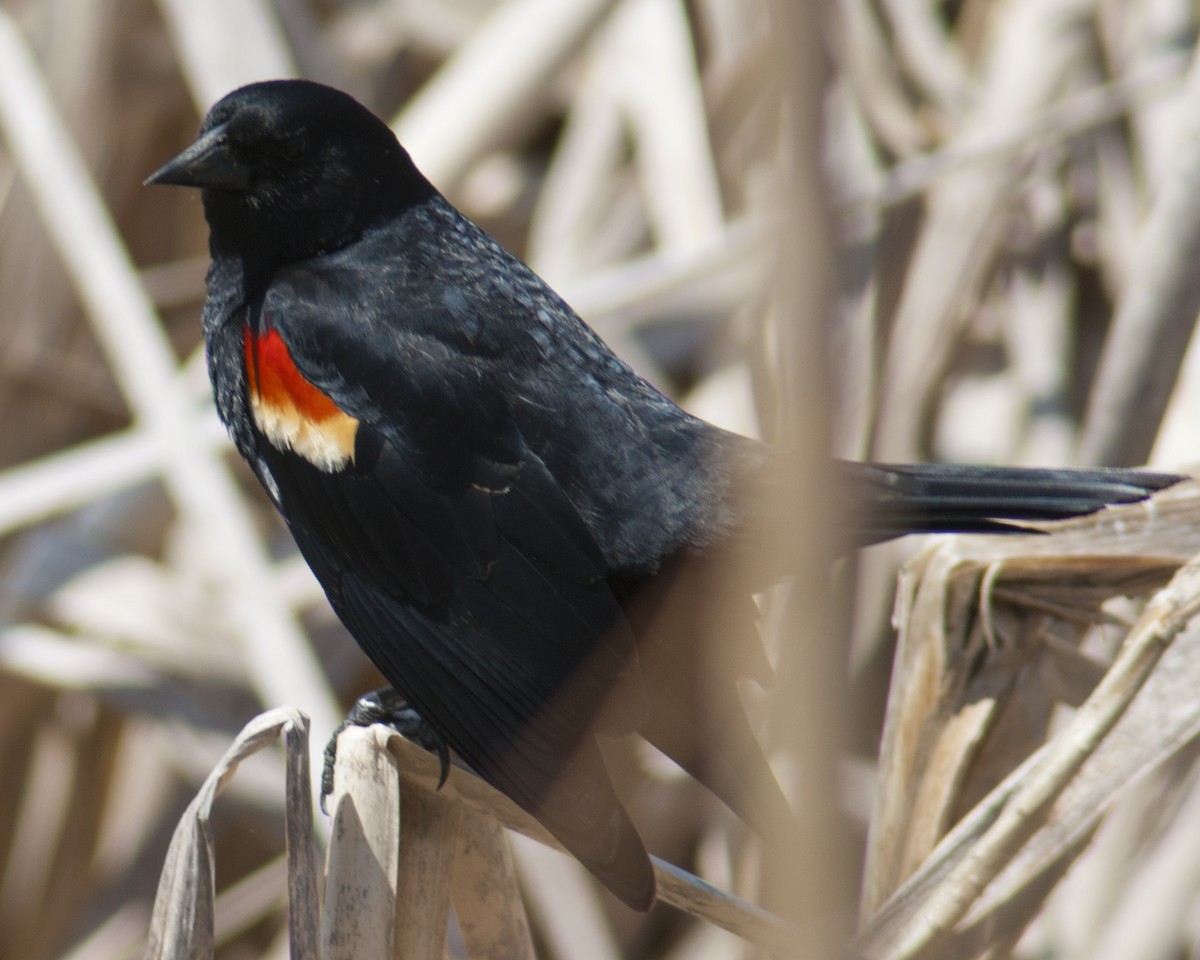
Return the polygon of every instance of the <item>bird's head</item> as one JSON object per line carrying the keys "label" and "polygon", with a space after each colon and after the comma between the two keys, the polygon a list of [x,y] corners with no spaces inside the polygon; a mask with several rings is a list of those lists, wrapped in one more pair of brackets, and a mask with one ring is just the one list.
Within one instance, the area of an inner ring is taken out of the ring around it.
{"label": "bird's head", "polygon": [[237,89],[215,103],[203,122],[198,139],[148,178],[146,184],[168,184],[200,188],[209,229],[212,256],[233,256],[252,261],[258,269],[270,269],[343,246],[369,226],[434,193],[386,124],[347,94],[319,84],[295,79],[257,83]]}

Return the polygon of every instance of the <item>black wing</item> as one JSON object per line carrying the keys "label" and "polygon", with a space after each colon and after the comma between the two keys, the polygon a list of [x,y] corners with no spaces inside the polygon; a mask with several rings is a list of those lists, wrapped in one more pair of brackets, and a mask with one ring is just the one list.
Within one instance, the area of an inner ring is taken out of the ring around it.
{"label": "black wing", "polygon": [[[617,359],[541,280],[446,206],[412,213],[444,219],[411,231],[402,220],[351,248],[279,273],[262,306],[261,322],[279,331],[304,376],[361,423],[355,469],[337,476],[296,468],[305,481],[276,477],[285,516],[340,614],[371,659],[470,765],[540,818],[577,855],[628,900],[640,895],[645,856],[614,797],[588,729],[603,707],[603,733],[641,732],[688,768],[762,833],[789,812],[743,715],[732,675],[717,703],[664,692],[679,670],[655,665],[650,698],[621,605],[668,562],[683,561],[726,539],[742,522],[734,486],[766,463],[765,448],[691,418]],[[696,760],[688,747],[703,742],[708,761]]]}
{"label": "black wing", "polygon": [[[630,732],[639,724],[643,706],[633,639],[610,583],[603,551],[563,486],[525,439],[510,410],[502,380],[513,376],[520,359],[463,339],[455,315],[420,304],[379,303],[345,295],[356,274],[318,268],[285,270],[264,299],[259,323],[278,330],[303,375],[360,422],[353,466],[325,473],[292,453],[266,449],[262,455],[296,540],[347,627],[376,666],[469,765],[530,812],[630,904],[645,907],[654,891],[646,853],[611,788],[591,730],[603,708],[608,732]],[[605,702],[617,688],[620,705]]]}

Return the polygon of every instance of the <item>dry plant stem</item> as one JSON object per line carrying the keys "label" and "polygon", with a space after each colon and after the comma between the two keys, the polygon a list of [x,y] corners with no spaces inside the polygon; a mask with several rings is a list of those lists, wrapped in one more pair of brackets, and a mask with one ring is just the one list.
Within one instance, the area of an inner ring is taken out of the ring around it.
{"label": "dry plant stem", "polygon": [[[877,459],[903,461],[916,457],[933,400],[942,387],[942,376],[959,341],[969,301],[978,290],[1002,234],[1003,216],[1022,175],[1019,165],[961,169],[937,184],[929,196],[925,223],[912,260],[888,346],[874,450]],[[994,138],[1052,102],[1069,73],[1086,51],[1087,36],[1075,23],[1091,8],[1088,0],[1016,0],[999,8],[977,107],[955,141],[963,147]]]}
{"label": "dry plant stem", "polygon": [[[144,430],[137,428],[86,443],[4,471],[0,478],[0,534],[5,534],[89,503],[107,494],[117,492],[157,473],[163,463],[159,444]],[[88,476],[88,485],[79,484],[79,476]]]}
{"label": "dry plant stem", "polygon": [[[956,744],[978,740],[977,730],[986,722],[987,700],[961,715],[947,717],[939,694],[949,672],[952,646],[946,636],[950,628],[943,622],[946,599],[942,584],[948,582],[961,561],[950,549],[916,559],[903,569],[896,593],[895,622],[902,625],[893,668],[878,762],[878,780],[869,827],[860,912],[862,920],[870,919],[933,847],[945,826],[946,794],[953,790],[942,761],[943,754],[959,755],[965,750]],[[911,629],[913,623],[924,625],[918,632]]]}
{"label": "dry plant stem", "polygon": [[374,741],[375,729],[350,728],[340,737],[333,796],[328,801],[332,819],[325,868],[325,890],[321,929],[322,957],[326,960],[352,960],[359,957],[393,957],[396,905],[395,889],[400,845],[400,823],[396,808],[400,779],[394,759]]}
{"label": "dry plant stem", "polygon": [[1127,287],[1134,267],[1139,241],[1139,230],[1144,217],[1145,201],[1139,186],[1127,140],[1115,125],[1095,131],[1096,192],[1095,196],[1096,208],[1095,238],[1096,254],[1105,288],[1116,300]]}
{"label": "dry plant stem", "polygon": [[393,946],[395,960],[427,960],[441,956],[445,948],[451,887],[461,810],[439,794],[413,785],[402,778],[400,797],[401,842],[396,893],[396,936]]}
{"label": "dry plant stem", "polygon": [[186,0],[159,0],[158,6],[169,29],[194,101],[201,115],[219,98],[233,89],[255,81],[296,76],[297,70],[285,37],[271,4],[265,0],[206,0],[202,4]]}
{"label": "dry plant stem", "polygon": [[309,957],[318,960],[318,873],[316,847],[313,829],[313,788],[310,774],[309,729],[308,717],[297,711],[289,711],[295,715],[282,724],[282,732],[285,739],[286,772],[285,823],[288,893],[288,939],[293,960]]}
{"label": "dry plant stem", "polygon": [[626,129],[621,111],[608,82],[603,41],[593,41],[582,61],[576,91],[562,131],[552,152],[536,205],[532,213],[525,255],[531,266],[566,297],[584,317],[592,315],[589,310],[578,305],[573,294],[568,297],[568,285],[587,276],[595,262],[597,241],[626,149]]}
{"label": "dry plant stem", "polygon": [[941,149],[903,160],[887,171],[878,184],[842,198],[841,202],[850,212],[900,204],[935,186],[941,180],[971,166],[1012,163],[1014,156],[1023,158],[1041,149],[1053,147],[1079,134],[1107,124],[1127,113],[1142,101],[1150,101],[1165,88],[1176,83],[1188,67],[1188,58],[1181,54],[1163,56],[1138,72],[1103,85],[1080,91],[1051,106],[1030,119],[1016,119],[1012,125],[983,131],[968,140],[956,141]]}
{"label": "dry plant stem", "polygon": [[[166,457],[160,443],[143,429],[135,428],[78,444],[69,449],[5,469],[0,475],[0,535],[49,519],[128,488],[151,478],[162,471]],[[197,442],[216,452],[229,446],[228,435],[210,411],[196,416],[190,432]],[[89,478],[86,486],[78,483],[81,476]]]}
{"label": "dry plant stem", "polygon": [[851,852],[838,786],[848,711],[842,632],[833,612],[829,586],[830,562],[836,550],[833,517],[812,506],[832,502],[828,460],[826,329],[837,285],[827,184],[819,155],[831,66],[827,57],[829,6],[819,1],[776,0],[769,7],[774,38],[772,70],[779,80],[782,113],[775,199],[783,211],[772,294],[779,349],[783,408],[775,438],[784,451],[778,494],[765,507],[781,521],[776,540],[764,545],[781,551],[792,581],[772,703],[772,744],[791,756],[795,780],[783,784],[799,812],[792,827],[766,845],[763,902],[799,929],[792,956],[832,957],[842,953],[853,922]]}
{"label": "dry plant stem", "polygon": [[719,185],[709,140],[700,83],[685,8],[675,0],[625,0],[613,18],[610,81],[630,122],[643,198],[657,247],[667,253],[687,254],[714,242],[720,235],[723,223]]}
{"label": "dry plant stem", "polygon": [[[1180,39],[1193,29],[1194,12],[1186,1],[1172,0],[1172,2],[1140,4],[1126,6],[1106,5],[1100,9],[1109,15],[1112,29],[1101,31],[1105,41],[1107,56],[1113,73],[1131,75],[1166,56],[1181,56],[1191,44],[1181,44]],[[1187,106],[1187,94],[1181,90],[1173,95],[1156,98],[1130,114],[1129,128],[1133,142],[1133,153],[1141,170],[1141,189],[1152,191],[1164,181],[1170,168],[1176,140]]]}
{"label": "dry plant stem", "polygon": [[315,848],[312,836],[311,791],[308,764],[308,718],[292,709],[281,708],[258,716],[242,730],[186,810],[172,838],[156,896],[145,960],[181,960],[212,955],[214,944],[214,905],[215,871],[214,843],[210,822],[213,805],[235,774],[240,761],[274,743],[282,734],[286,739],[287,773],[286,777],[289,911],[289,936],[293,960],[318,960]]}
{"label": "dry plant stem", "polygon": [[[389,955],[408,948],[400,940],[419,941],[429,948],[445,934],[445,908],[452,899],[466,940],[477,945],[479,956],[526,956],[529,933],[512,864],[499,831],[502,825],[531,839],[514,847],[519,862],[529,860],[529,843],[538,848],[529,880],[535,884],[557,874],[542,861],[553,856],[563,868],[578,871],[578,864],[561,856],[560,847],[537,822],[473,775],[453,766],[443,790],[437,788],[440,772],[436,758],[383,726],[344,730],[339,742],[321,938],[326,959]],[[753,906],[705,885],[692,875],[654,859],[660,900],[772,950],[783,950],[793,936],[777,919]],[[570,956],[618,956],[598,913],[584,924],[551,932],[552,940],[563,945]],[[585,896],[577,909],[592,911],[595,901]],[[595,932],[585,945],[577,941],[590,929]],[[543,902],[552,903],[555,894],[548,890]]]}
{"label": "dry plant stem", "polygon": [[1071,316],[1075,304],[1073,284],[1065,266],[1058,261],[1050,261],[1014,271],[1010,299],[1012,305],[1007,318],[1008,332],[1006,339],[1012,358],[1017,387],[1010,415],[1014,420],[1023,415],[1028,419],[1025,440],[1019,444],[1016,462],[1050,465],[1068,463],[1075,434],[1063,401],[1069,392],[1073,361],[1070,350],[1072,334]]}
{"label": "dry plant stem", "polygon": [[136,422],[160,451],[165,482],[181,511],[206,536],[210,572],[221,588],[237,625],[255,687],[264,703],[281,703],[295,697],[312,709],[320,728],[331,729],[338,712],[309,644],[290,611],[273,596],[269,562],[246,506],[219,454],[190,428],[196,419],[190,399],[178,387],[176,358],[81,158],[60,122],[28,50],[8,15],[0,10],[0,128],[79,293],[110,366],[135,415]]}
{"label": "dry plant stem", "polygon": [[111,913],[87,938],[82,940],[67,953],[59,955],[55,960],[94,960],[98,958],[122,960],[131,960],[142,955],[145,947],[146,913],[143,905],[126,902]]}
{"label": "dry plant stem", "polygon": [[[721,927],[748,941],[781,952],[794,942],[794,933],[776,917],[753,905],[714,888],[688,873],[653,857],[659,900]],[[466,814],[483,816],[555,850],[561,850],[560,845],[534,820],[511,801],[468,772],[453,766],[440,795],[447,801],[461,806]],[[373,727],[387,749],[395,758],[406,780],[428,791],[436,791],[440,775],[437,758],[385,728]]]}
{"label": "dry plant stem", "polygon": [[1142,960],[1168,960],[1179,955],[1182,930],[1186,929],[1196,890],[1200,884],[1200,781],[1193,775],[1180,808],[1180,815],[1165,834],[1158,838],[1148,856],[1131,870],[1128,864],[1122,864],[1122,875],[1128,882],[1111,912],[1103,918],[1095,939],[1089,946],[1088,956],[1093,960],[1121,960],[1135,956]]}
{"label": "dry plant stem", "polygon": [[889,20],[895,39],[898,55],[907,73],[939,110],[957,113],[964,109],[969,89],[969,77],[956,45],[950,42],[937,5],[929,0],[882,0],[881,7]]}
{"label": "dry plant stem", "polygon": [[760,276],[772,230],[766,225],[749,220],[730,224],[707,244],[685,253],[656,251],[595,272],[587,279],[563,284],[560,290],[573,307],[608,336],[617,331],[628,336],[635,324],[641,328],[685,312],[689,306],[697,312],[742,303]]}
{"label": "dry plant stem", "polygon": [[264,916],[280,908],[284,902],[280,892],[287,884],[288,863],[286,855],[270,861],[262,867],[223,890],[215,899],[215,942],[219,946],[260,922]]}
{"label": "dry plant stem", "polygon": [[[929,804],[962,803],[954,785],[991,750],[977,756],[973,742],[986,734],[986,721],[975,730],[967,713],[992,700],[1011,706],[1018,697],[1026,709],[1040,698],[1021,682],[1011,696],[959,699],[961,664],[955,662],[954,650],[970,656],[966,638],[978,615],[978,580],[984,571],[1001,569],[992,619],[1004,617],[1004,606],[1029,612],[1047,600],[1070,608],[1061,615],[1066,624],[1116,595],[1140,596],[1166,583],[1184,561],[1200,552],[1200,498],[1195,487],[1184,486],[1146,506],[1119,509],[1057,526],[1053,535],[1035,538],[955,538],[945,540],[909,566],[896,613],[902,630],[877,787],[860,946],[864,956],[885,957],[899,939],[897,931],[911,928],[943,882],[990,828],[1011,798],[1037,772],[1054,744],[1044,744],[948,830],[945,816],[934,818],[931,835]],[[1200,623],[1195,621],[1171,644],[1121,718],[1059,796],[1046,819],[985,890],[956,929],[944,953],[964,958],[996,932],[1024,926],[1041,910],[1046,894],[1104,816],[1126,796],[1127,789],[1193,741],[1200,731],[1200,703],[1192,694],[1200,682]],[[1104,674],[1100,669],[1071,702],[1082,703]],[[996,663],[1002,683],[1012,661]],[[1073,674],[1091,673],[1092,667],[1076,663]]]}
{"label": "dry plant stem", "polygon": [[1193,62],[1171,168],[1141,233],[1133,271],[1119,305],[1093,388],[1079,451],[1080,462],[1115,465],[1135,465],[1145,462],[1152,448],[1200,309],[1200,211],[1200,60]]}
{"label": "dry plant stem", "polygon": [[458,847],[451,892],[459,927],[470,957],[502,957],[508,960],[536,960],[530,927],[516,881],[516,873],[506,833],[498,824],[488,818],[464,814],[461,818],[458,835]]}
{"label": "dry plant stem", "polygon": [[591,31],[594,26],[614,5],[615,0],[505,0],[410,102],[392,125],[424,174],[443,189],[451,188],[483,153],[502,139],[503,130],[520,114],[528,110],[530,102]]}
{"label": "dry plant stem", "polygon": [[530,913],[542,938],[554,956],[576,960],[621,960],[621,950],[601,903],[595,895],[595,885],[580,863],[530,838],[517,834],[511,840],[513,859]]}
{"label": "dry plant stem", "polygon": [[1047,810],[1114,725],[1142,685],[1164,650],[1200,609],[1200,557],[1186,563],[1166,587],[1154,597],[1128,637],[1112,667],[1070,724],[1052,743],[1028,779],[1014,793],[992,825],[926,902],[914,922],[897,937],[893,948],[880,955],[890,960],[907,960],[936,949],[1018,849],[1038,829]]}
{"label": "dry plant stem", "polygon": [[911,102],[903,91],[894,47],[884,36],[871,4],[863,0],[850,0],[836,6],[843,43],[842,72],[854,90],[855,97],[874,130],[888,151],[900,156],[908,156],[927,146],[927,134],[918,121]]}

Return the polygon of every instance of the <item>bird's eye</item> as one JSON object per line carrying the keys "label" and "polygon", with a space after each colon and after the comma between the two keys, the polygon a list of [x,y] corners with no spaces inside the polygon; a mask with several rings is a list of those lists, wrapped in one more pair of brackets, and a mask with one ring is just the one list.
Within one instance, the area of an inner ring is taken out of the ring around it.
{"label": "bird's eye", "polygon": [[300,160],[308,153],[309,147],[308,138],[301,134],[297,134],[287,138],[282,142],[280,150],[282,157],[287,161],[292,162]]}

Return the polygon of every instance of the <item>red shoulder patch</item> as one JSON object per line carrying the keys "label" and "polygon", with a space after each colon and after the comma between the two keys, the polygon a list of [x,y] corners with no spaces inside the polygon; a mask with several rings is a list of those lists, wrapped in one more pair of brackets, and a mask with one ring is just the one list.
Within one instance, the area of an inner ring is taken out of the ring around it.
{"label": "red shoulder patch", "polygon": [[284,341],[276,330],[268,330],[265,334],[255,335],[247,326],[244,330],[244,338],[247,378],[250,390],[264,402],[277,405],[291,404],[303,415],[315,420],[323,420],[340,413],[333,400],[304,378],[296,366]]}
{"label": "red shoulder patch", "polygon": [[332,399],[304,377],[296,366],[286,344],[276,330],[270,329],[258,334],[246,326],[243,331],[246,377],[252,415],[258,428],[274,446],[282,450],[292,450],[326,472],[338,471],[353,460],[358,421],[338,408]]}

